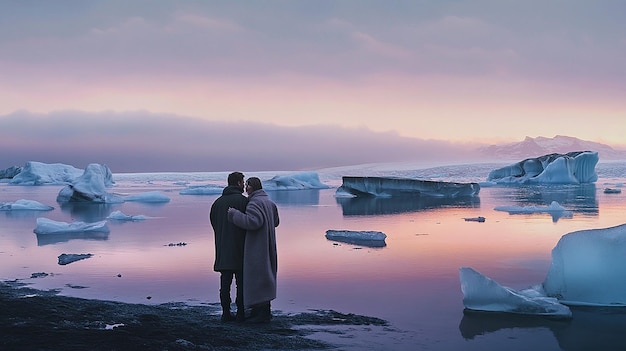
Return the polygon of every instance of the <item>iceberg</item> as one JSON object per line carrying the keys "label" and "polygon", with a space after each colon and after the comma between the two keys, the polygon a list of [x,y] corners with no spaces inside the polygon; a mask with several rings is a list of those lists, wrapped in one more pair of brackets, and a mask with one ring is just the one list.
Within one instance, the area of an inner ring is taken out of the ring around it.
{"label": "iceberg", "polygon": [[80,222],[80,221],[69,223],[56,221],[45,218],[37,218],[36,222],[37,225],[33,233],[38,234],[74,233],[97,232],[108,233],[109,229],[106,221],[102,221],[90,223]]}
{"label": "iceberg", "polygon": [[263,188],[266,190],[294,190],[317,189],[326,189],[331,188],[327,185],[322,183],[319,179],[318,173],[314,172],[303,172],[289,175],[278,175],[268,180],[263,181]]}
{"label": "iceberg", "polygon": [[151,191],[143,193],[129,196],[123,199],[126,201],[131,202],[154,203],[166,203],[170,201],[170,198],[158,191]]}
{"label": "iceberg", "polygon": [[572,316],[571,310],[566,306],[562,304],[555,298],[546,296],[542,291],[540,287],[529,288],[524,290],[515,290],[501,285],[489,278],[469,267],[461,267],[459,270],[461,285],[461,289],[463,294],[463,303],[466,309],[471,311],[496,312],[569,318]]}
{"label": "iceberg", "polygon": [[365,246],[374,247],[382,247],[386,246],[385,240],[387,236],[383,233],[378,231],[362,231],[340,230],[327,230],[325,237],[329,240],[337,241]]}
{"label": "iceberg", "polygon": [[20,210],[31,211],[46,211],[53,210],[54,207],[43,204],[33,200],[20,199],[12,203],[0,203],[0,211],[16,211]]}
{"label": "iceberg", "polygon": [[81,260],[89,258],[93,256],[93,254],[65,254],[65,253],[58,256],[58,264],[61,265],[65,265]]}
{"label": "iceberg", "polygon": [[618,226],[608,228],[583,230],[565,234],[559,241],[552,251],[552,261],[546,278],[542,285],[547,295],[556,297],[564,303],[578,305],[626,306],[626,223]]}
{"label": "iceberg", "polygon": [[510,214],[525,214],[542,213],[546,213],[550,214],[555,222],[560,218],[570,218],[573,216],[573,212],[566,209],[557,202],[553,200],[549,206],[496,206],[493,210],[507,212]]}
{"label": "iceberg", "polygon": [[110,169],[105,165],[93,163],[88,165],[84,172],[80,176],[73,180],[60,191],[57,197],[57,202],[61,203],[70,202],[115,203],[120,203],[124,201],[119,197],[108,193],[105,188],[111,187],[114,183]]}
{"label": "iceberg", "polygon": [[224,188],[219,186],[211,185],[200,185],[198,186],[190,186],[184,189],[179,192],[180,195],[221,195]]}
{"label": "iceberg", "polygon": [[5,179],[11,179],[21,172],[23,168],[18,166],[12,166],[8,168],[3,170],[0,170],[0,180]]}
{"label": "iceberg", "polygon": [[143,215],[127,215],[123,213],[124,212],[118,210],[111,213],[106,219],[110,219],[122,221],[139,221],[147,219],[147,217]]}
{"label": "iceberg", "polygon": [[591,151],[577,151],[564,154],[550,154],[535,158],[529,158],[514,164],[498,169],[492,170],[487,177],[487,181],[499,184],[532,184],[536,183],[569,184],[594,183],[598,178],[595,167],[599,160],[597,152]]}
{"label": "iceberg", "polygon": [[9,184],[20,185],[57,185],[70,183],[84,172],[83,171],[72,166],[58,163],[54,164],[49,164],[32,161],[28,161],[21,171],[12,178]]}
{"label": "iceberg", "polygon": [[433,181],[423,180],[408,178],[386,177],[372,177],[344,176],[342,179],[342,184],[336,191],[337,195],[341,197],[346,197],[346,193],[358,196],[392,197],[407,196],[419,196],[441,198],[456,198],[477,196],[480,190],[479,183],[464,183]]}

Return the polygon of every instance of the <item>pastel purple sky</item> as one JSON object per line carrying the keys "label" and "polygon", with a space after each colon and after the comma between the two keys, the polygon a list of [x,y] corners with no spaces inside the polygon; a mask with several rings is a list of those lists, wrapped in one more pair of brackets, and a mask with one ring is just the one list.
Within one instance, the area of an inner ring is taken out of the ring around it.
{"label": "pastel purple sky", "polygon": [[[0,169],[30,160],[71,163],[106,161],[124,171],[161,170],[297,169],[389,160],[429,159],[436,150],[451,154],[475,144],[521,141],[524,137],[566,135],[626,148],[626,20],[626,3],[618,0],[500,1],[365,1],[146,1],[59,1],[0,1],[0,141],[3,152]],[[194,167],[200,161],[207,166]]]}

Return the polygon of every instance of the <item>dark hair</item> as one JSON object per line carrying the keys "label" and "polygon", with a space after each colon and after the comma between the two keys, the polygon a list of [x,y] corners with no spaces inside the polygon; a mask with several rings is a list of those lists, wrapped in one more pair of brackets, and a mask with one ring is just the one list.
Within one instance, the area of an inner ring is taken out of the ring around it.
{"label": "dark hair", "polygon": [[252,191],[256,191],[257,190],[262,189],[262,184],[260,179],[256,177],[251,177],[247,180],[246,184],[252,188]]}
{"label": "dark hair", "polygon": [[244,178],[244,174],[240,172],[233,172],[228,175],[228,185],[231,186],[235,186],[239,185],[239,182],[243,182]]}

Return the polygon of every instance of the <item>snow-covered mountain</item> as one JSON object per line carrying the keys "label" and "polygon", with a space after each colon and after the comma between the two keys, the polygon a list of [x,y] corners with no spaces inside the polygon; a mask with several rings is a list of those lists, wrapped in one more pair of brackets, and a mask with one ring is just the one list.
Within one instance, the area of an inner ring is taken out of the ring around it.
{"label": "snow-covered mountain", "polygon": [[608,145],[595,142],[587,141],[572,137],[558,135],[552,138],[540,137],[533,138],[527,136],[523,141],[508,144],[492,145],[481,147],[478,151],[485,158],[501,160],[517,160],[540,156],[553,153],[558,153],[563,154],[575,151],[597,151],[599,155],[600,160],[626,160],[626,150],[617,150]]}

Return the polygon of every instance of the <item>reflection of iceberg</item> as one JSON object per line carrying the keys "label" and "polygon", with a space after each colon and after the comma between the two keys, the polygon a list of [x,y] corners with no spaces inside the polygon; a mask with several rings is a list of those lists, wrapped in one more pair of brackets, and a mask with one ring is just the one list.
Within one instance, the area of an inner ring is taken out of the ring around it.
{"label": "reflection of iceberg", "polygon": [[443,198],[455,198],[477,196],[480,190],[480,186],[476,183],[463,183],[432,181],[407,178],[383,177],[368,177],[344,176],[342,179],[342,186],[338,188],[337,193],[349,193],[356,196],[398,197],[407,196],[417,196]]}
{"label": "reflection of iceberg", "polygon": [[502,191],[506,192],[506,200],[512,200],[521,206],[534,205],[542,205],[549,204],[555,201],[576,213],[594,214],[598,214],[597,191],[595,183],[587,183],[585,184],[543,184],[518,186],[513,188],[508,188],[500,190],[494,189],[494,191]]}
{"label": "reflection of iceberg", "polygon": [[33,233],[40,234],[72,233],[80,233],[97,232],[108,233],[109,231],[105,221],[93,222],[94,223],[76,222],[68,223],[51,220],[47,218],[36,218],[37,225]]}
{"label": "reflection of iceberg", "polygon": [[308,190],[290,191],[269,191],[267,192],[269,196],[272,200],[278,204],[285,205],[319,205],[320,191],[319,189],[306,189]]}
{"label": "reflection of iceberg", "polygon": [[103,220],[111,213],[111,209],[118,205],[113,204],[99,203],[75,202],[67,202],[60,205],[62,211],[70,214],[72,218],[80,220],[84,222],[95,222]]}
{"label": "reflection of iceberg", "polygon": [[571,218],[573,214],[572,211],[567,210],[557,202],[553,201],[549,206],[496,206],[493,210],[507,212],[510,214],[526,214],[543,213],[547,213],[551,215],[554,222],[561,218]]}
{"label": "reflection of iceberg", "polygon": [[459,325],[459,329],[462,337],[469,340],[482,335],[484,342],[489,343],[490,339],[487,334],[509,329],[526,329],[530,336],[534,330],[550,330],[558,343],[557,349],[567,351],[599,350],[608,351],[622,351],[626,342],[626,333],[622,332],[626,329],[626,310],[619,308],[600,308],[571,306],[572,319],[539,318],[535,316],[506,314],[500,313],[471,313],[471,311],[465,311]]}
{"label": "reflection of iceberg", "polygon": [[387,236],[383,233],[378,231],[361,231],[339,230],[327,230],[325,235],[328,240],[338,241],[353,244],[372,247],[382,247],[386,246],[385,240]]}
{"label": "reflection of iceberg", "polygon": [[478,311],[495,312],[505,312],[519,314],[542,315],[546,316],[567,317],[571,317],[571,312],[567,306],[560,304],[556,298],[548,297],[537,288],[531,288],[519,291],[503,286],[468,267],[463,267],[459,269],[461,284],[461,289],[464,295],[463,302],[466,309]]}
{"label": "reflection of iceberg", "polygon": [[590,183],[596,181],[598,177],[595,171],[595,167],[599,160],[597,152],[589,151],[580,151],[564,154],[550,154],[535,158],[526,159],[515,164],[491,171],[488,176],[487,181],[510,184],[515,183],[545,183],[568,184]]}
{"label": "reflection of iceberg", "polygon": [[47,211],[52,210],[55,208],[33,200],[20,199],[12,203],[0,203],[0,211]]}
{"label": "reflection of iceberg", "polygon": [[37,240],[37,245],[42,246],[61,243],[66,242],[73,240],[103,241],[108,240],[109,232],[78,232],[74,233],[56,233],[52,235],[48,234],[36,234]]}
{"label": "reflection of iceberg", "polygon": [[302,173],[276,176],[268,180],[263,180],[263,188],[266,190],[293,190],[316,189],[326,189],[330,188],[329,186],[324,184],[319,180],[319,175],[315,172],[304,172]]}
{"label": "reflection of iceberg", "polygon": [[479,197],[445,198],[419,197],[386,198],[382,197],[336,197],[336,202],[341,205],[344,216],[389,214],[409,212],[414,212],[422,210],[445,207],[466,208],[472,208],[479,207],[480,203]]}

